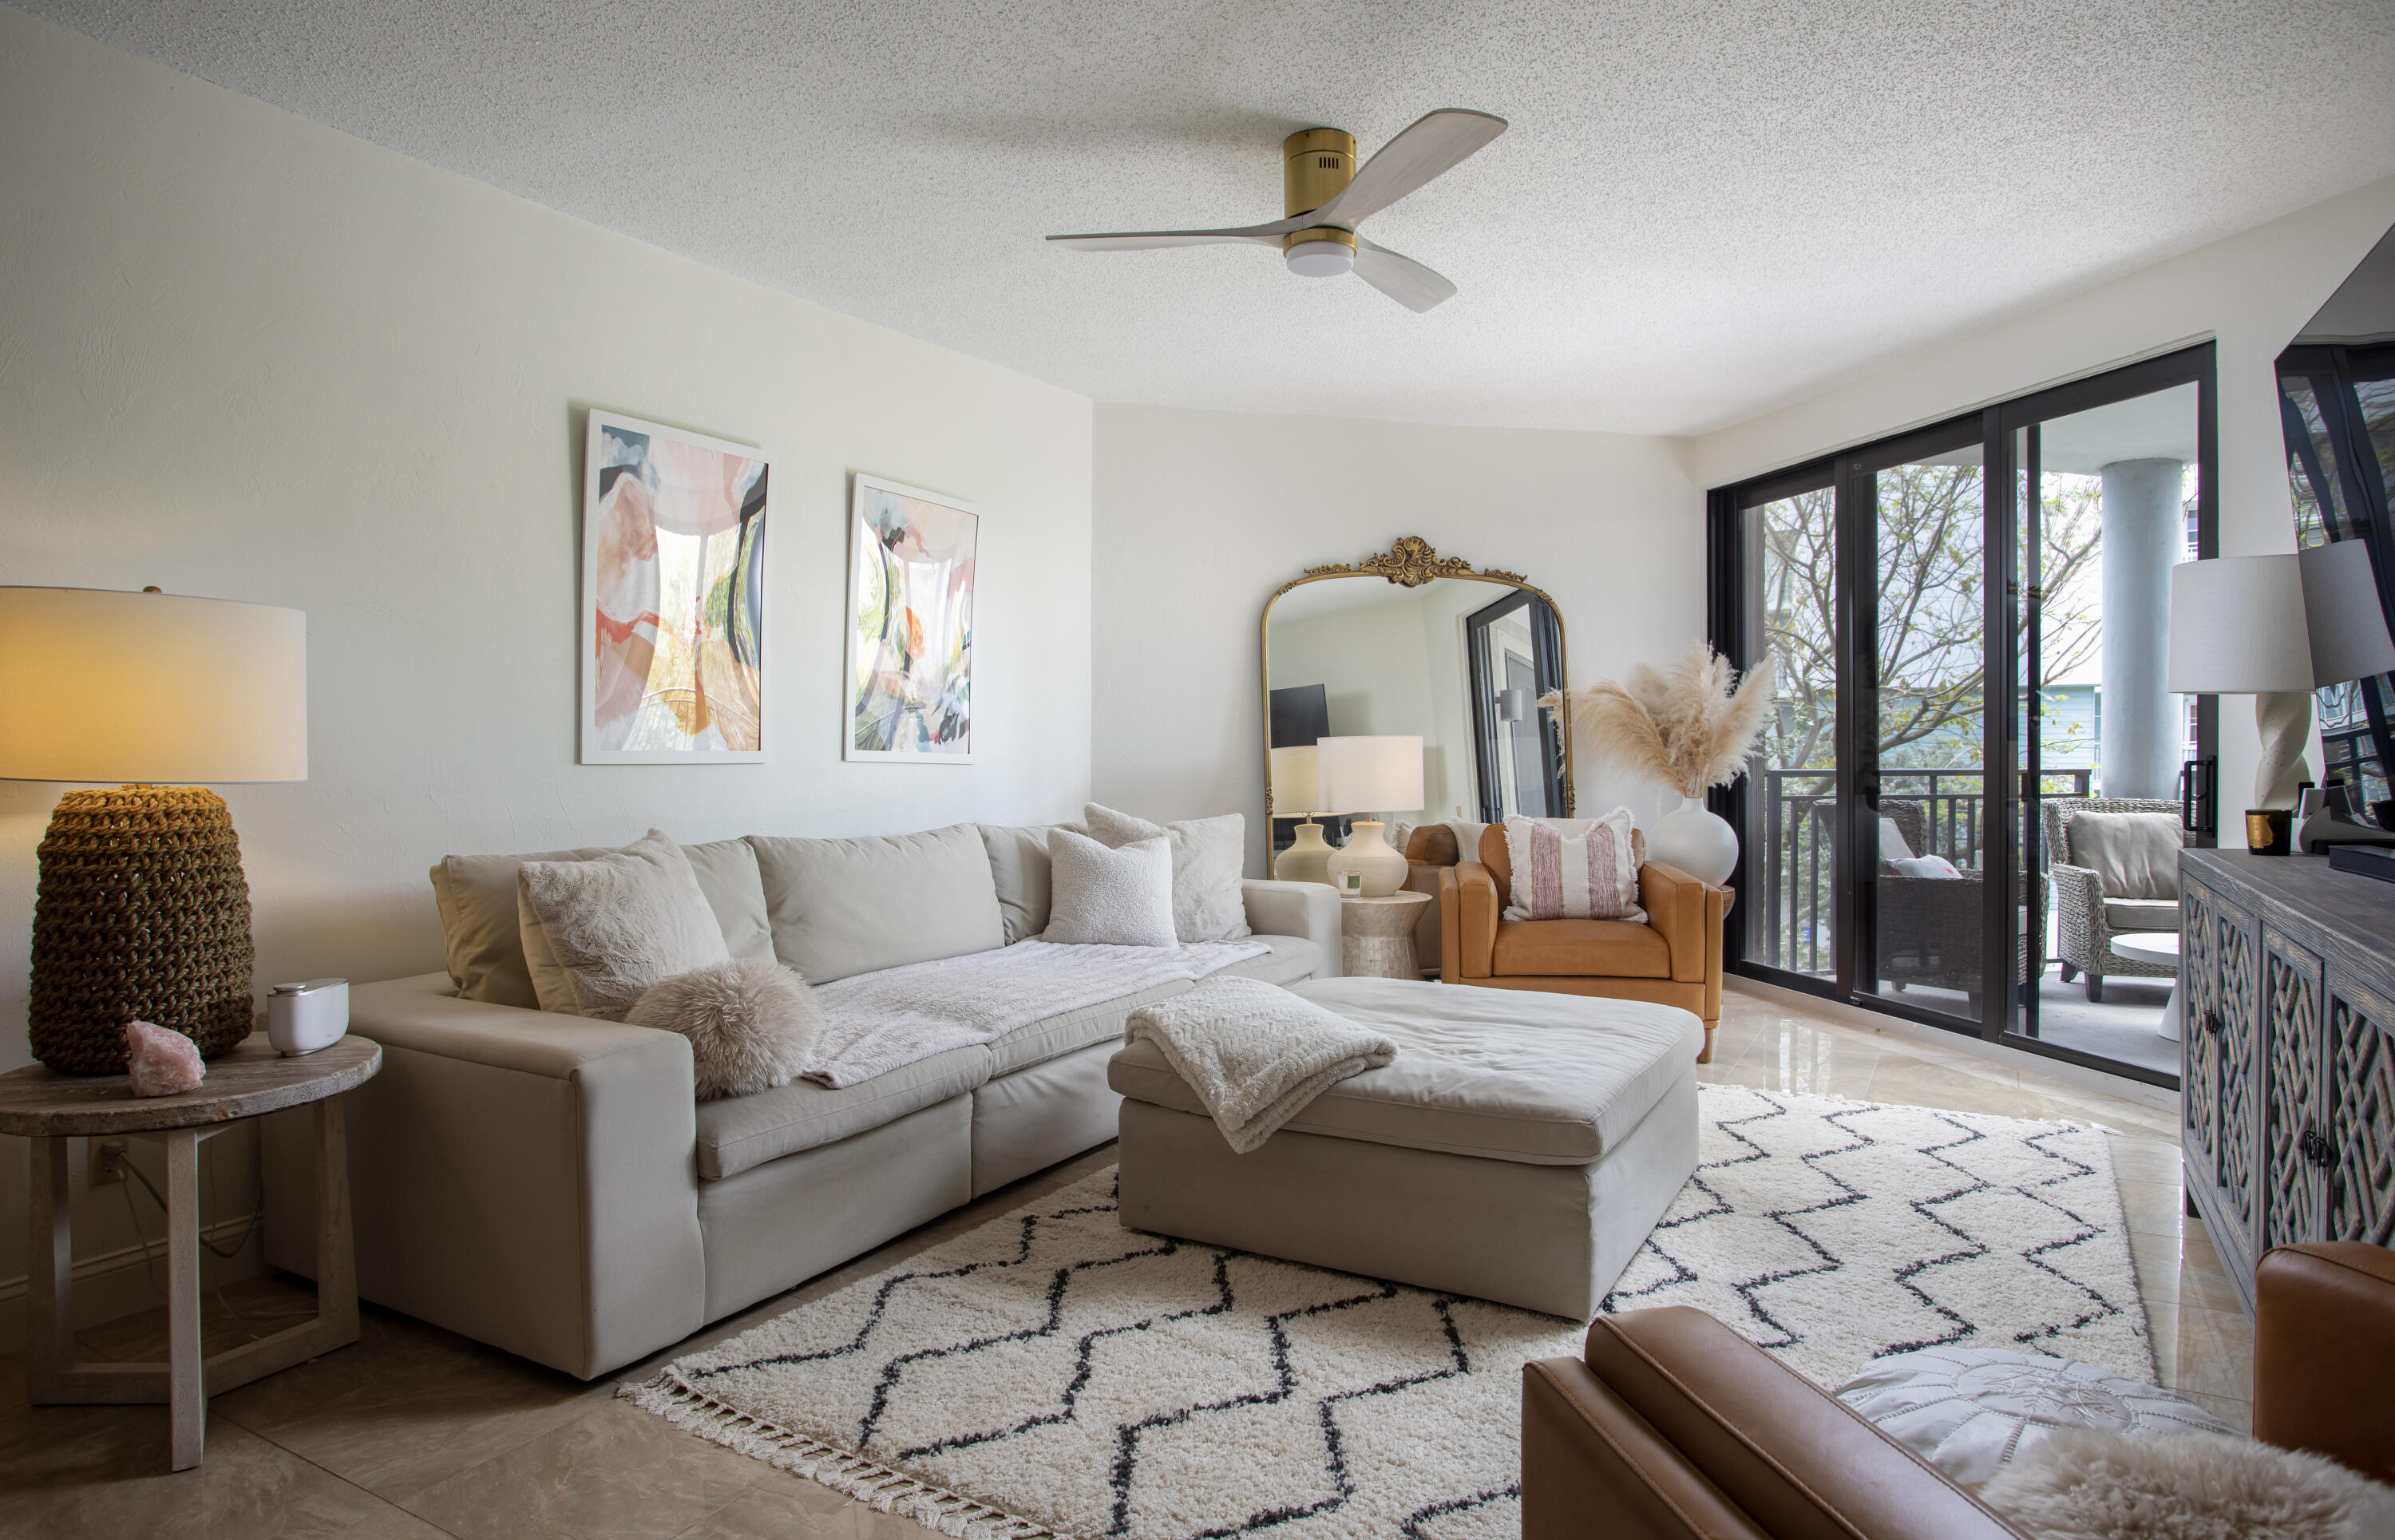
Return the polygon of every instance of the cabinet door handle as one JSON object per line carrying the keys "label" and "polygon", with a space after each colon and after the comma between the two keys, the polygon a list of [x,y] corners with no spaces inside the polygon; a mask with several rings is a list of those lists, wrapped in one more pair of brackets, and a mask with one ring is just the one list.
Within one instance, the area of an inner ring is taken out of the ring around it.
{"label": "cabinet door handle", "polygon": [[2333,1149],[2329,1140],[2313,1128],[2307,1127],[2299,1137],[2299,1147],[2304,1159],[2312,1165],[2324,1169],[2332,1162]]}

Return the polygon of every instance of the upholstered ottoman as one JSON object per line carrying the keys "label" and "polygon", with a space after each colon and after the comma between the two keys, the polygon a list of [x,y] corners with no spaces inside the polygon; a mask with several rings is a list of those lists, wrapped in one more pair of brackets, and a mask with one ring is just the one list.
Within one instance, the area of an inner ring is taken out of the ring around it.
{"label": "upholstered ottoman", "polygon": [[1111,1058],[1108,1082],[1121,1095],[1119,1188],[1122,1223],[1131,1228],[1587,1320],[1694,1170],[1699,1148],[1695,1057],[1702,1040],[1701,1019],[1676,1006],[1388,979],[1344,978],[1300,983],[1292,992],[1384,1033],[1400,1045],[1395,1062],[1332,1085],[1252,1153],[1237,1155],[1154,1042],[1131,1043]]}

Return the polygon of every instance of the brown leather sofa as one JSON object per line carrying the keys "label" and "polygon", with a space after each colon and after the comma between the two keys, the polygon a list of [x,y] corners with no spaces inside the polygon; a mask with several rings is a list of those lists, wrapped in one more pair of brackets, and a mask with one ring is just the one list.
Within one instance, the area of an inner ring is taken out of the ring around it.
{"label": "brown leather sofa", "polygon": [[1479,858],[1444,869],[1439,875],[1441,976],[1451,983],[1645,1001],[1684,1007],[1703,1018],[1705,1042],[1698,1062],[1710,1062],[1721,1010],[1722,937],[1726,893],[1668,866],[1646,861],[1639,867],[1640,904],[1649,917],[1646,923],[1583,920],[1509,921],[1502,917],[1510,894],[1510,862],[1502,826],[1490,826],[1480,842]]}
{"label": "brown leather sofa", "polygon": [[[1921,1458],[1712,1317],[1682,1307],[1599,1318],[1589,1330],[1584,1355],[1526,1364],[1522,1411],[1522,1530],[1524,1540],[2018,1540],[2018,1532]],[[2395,1421],[2385,1398],[2395,1378],[2395,1252],[2355,1241],[2274,1249],[2257,1268],[2253,1432],[2278,1446],[2324,1454],[2374,1480],[2395,1480]]]}

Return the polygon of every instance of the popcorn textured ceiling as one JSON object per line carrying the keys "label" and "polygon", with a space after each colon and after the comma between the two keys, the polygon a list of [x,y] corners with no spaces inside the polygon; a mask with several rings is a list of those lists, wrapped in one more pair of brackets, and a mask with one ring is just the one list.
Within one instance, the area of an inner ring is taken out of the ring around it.
{"label": "popcorn textured ceiling", "polygon": [[[768,3],[764,0],[17,0],[60,23],[355,135],[784,291],[1110,402],[1678,434],[1735,422],[1938,339],[2080,289],[2395,172],[2395,5],[2386,0],[1549,0],[1490,6],[1237,0]],[[1299,280],[1268,250],[1232,246],[1094,256],[1046,246],[1047,232],[1226,225],[1279,217],[1279,139],[1315,124],[1353,131],[1364,154],[1436,106],[1492,111],[1514,127],[1482,153],[1370,222],[1368,234],[1453,278],[1462,294],[1428,315],[1412,314],[1356,280]]]}

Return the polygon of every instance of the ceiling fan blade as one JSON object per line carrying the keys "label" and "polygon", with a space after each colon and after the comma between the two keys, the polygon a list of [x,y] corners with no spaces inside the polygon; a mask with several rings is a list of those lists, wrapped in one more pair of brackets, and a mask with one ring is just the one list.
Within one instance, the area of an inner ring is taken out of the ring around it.
{"label": "ceiling fan blade", "polygon": [[1422,264],[1358,236],[1353,273],[1377,289],[1417,313],[1427,312],[1458,293],[1455,284]]}
{"label": "ceiling fan blade", "polygon": [[1475,153],[1508,129],[1507,120],[1472,110],[1443,109],[1427,113],[1380,148],[1334,199],[1307,217],[1314,224],[1337,223],[1352,229],[1361,219],[1408,195]]}
{"label": "ceiling fan blade", "polygon": [[1291,229],[1302,228],[1302,221],[1280,221],[1275,225],[1220,230],[1052,235],[1045,239],[1086,251],[1142,250],[1223,244],[1256,244],[1278,246],[1284,225]]}

